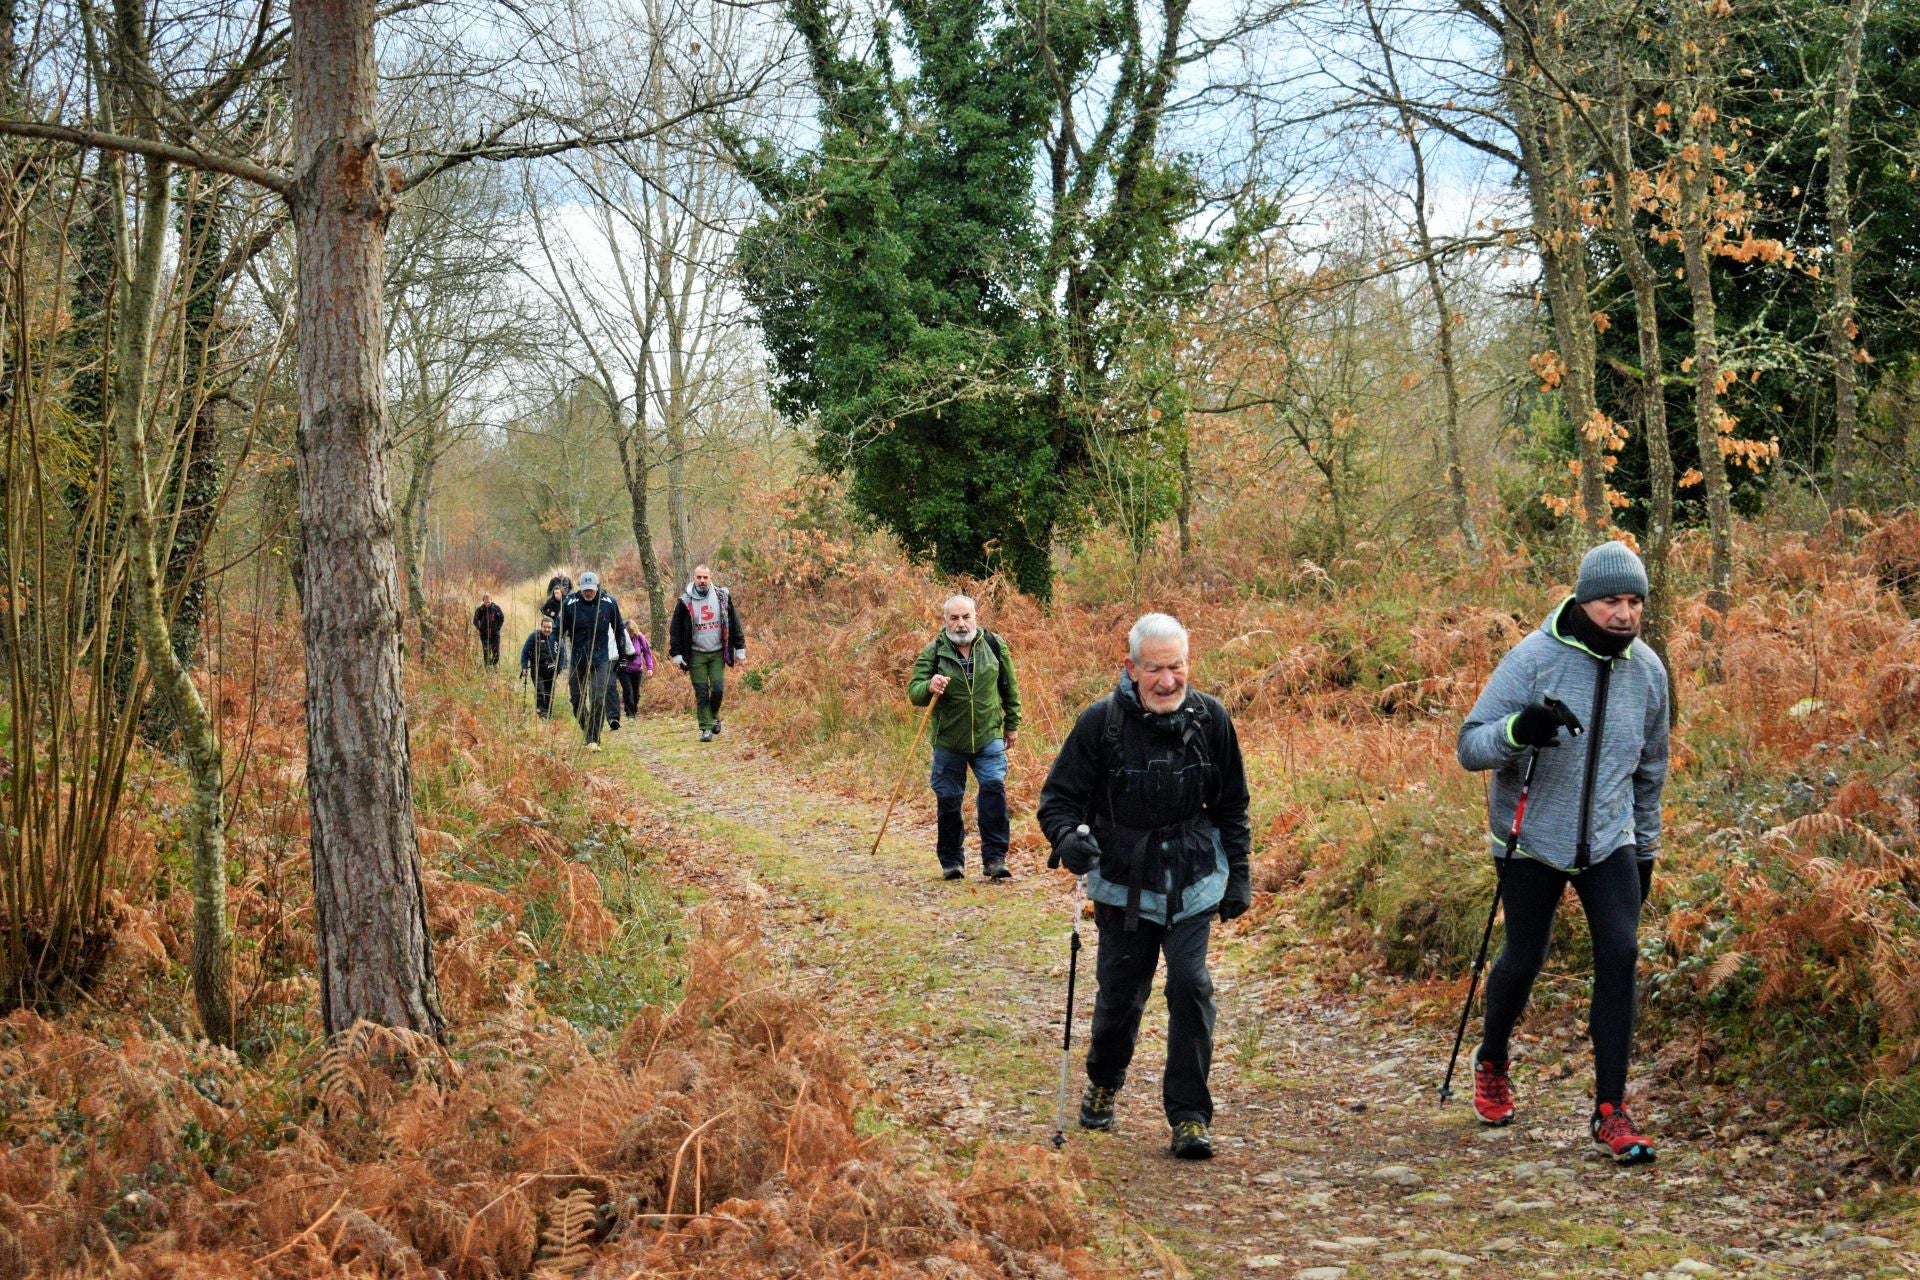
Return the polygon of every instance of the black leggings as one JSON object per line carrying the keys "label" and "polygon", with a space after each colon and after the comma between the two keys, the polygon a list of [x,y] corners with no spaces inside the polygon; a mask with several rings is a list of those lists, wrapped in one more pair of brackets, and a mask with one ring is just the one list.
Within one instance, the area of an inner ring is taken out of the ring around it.
{"label": "black leggings", "polygon": [[1487,979],[1485,1025],[1480,1058],[1499,1063],[1509,1059],[1509,1038],[1526,1005],[1533,983],[1547,957],[1555,911],[1566,886],[1571,883],[1584,911],[1592,938],[1595,968],[1590,1010],[1590,1033],[1595,1059],[1595,1102],[1623,1103],[1635,1015],[1635,969],[1637,958],[1640,891],[1635,849],[1626,845],[1580,874],[1570,874],[1521,855],[1508,860],[1501,882],[1506,942]]}

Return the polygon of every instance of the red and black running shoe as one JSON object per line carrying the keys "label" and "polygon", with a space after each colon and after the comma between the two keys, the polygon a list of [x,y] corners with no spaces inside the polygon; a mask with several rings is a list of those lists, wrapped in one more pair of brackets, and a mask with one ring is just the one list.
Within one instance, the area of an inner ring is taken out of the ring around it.
{"label": "red and black running shoe", "polygon": [[1619,1104],[1603,1102],[1597,1106],[1590,1123],[1593,1141],[1621,1164],[1630,1165],[1654,1162],[1655,1152],[1649,1140],[1637,1133],[1631,1120]]}
{"label": "red and black running shoe", "polygon": [[1474,1086],[1473,1107],[1482,1123],[1491,1126],[1504,1126],[1513,1119],[1515,1109],[1507,1061],[1494,1063],[1481,1059],[1476,1051],[1474,1062]]}

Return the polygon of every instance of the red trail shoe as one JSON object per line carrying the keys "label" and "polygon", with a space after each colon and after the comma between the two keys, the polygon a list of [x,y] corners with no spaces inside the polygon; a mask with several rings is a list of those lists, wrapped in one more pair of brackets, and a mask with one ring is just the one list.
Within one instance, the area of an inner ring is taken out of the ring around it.
{"label": "red trail shoe", "polygon": [[1479,1058],[1476,1051],[1473,1074],[1474,1084],[1473,1107],[1481,1122],[1490,1126],[1504,1126],[1512,1120],[1515,1111],[1509,1072],[1510,1062],[1493,1063]]}
{"label": "red trail shoe", "polygon": [[1614,1103],[1599,1103],[1593,1115],[1590,1125],[1594,1142],[1622,1165],[1632,1165],[1654,1162],[1655,1152],[1649,1140],[1637,1133],[1633,1124],[1622,1107]]}

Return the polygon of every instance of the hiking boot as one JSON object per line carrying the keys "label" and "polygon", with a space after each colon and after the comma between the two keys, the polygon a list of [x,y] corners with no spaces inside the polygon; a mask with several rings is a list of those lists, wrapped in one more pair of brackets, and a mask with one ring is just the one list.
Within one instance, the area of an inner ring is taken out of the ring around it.
{"label": "hiking boot", "polygon": [[1515,1111],[1507,1061],[1495,1063],[1481,1059],[1475,1050],[1473,1077],[1474,1081],[1473,1107],[1480,1121],[1487,1126],[1504,1126],[1511,1122]]}
{"label": "hiking boot", "polygon": [[964,872],[962,868],[958,866],[948,866],[943,869],[943,879],[950,881],[959,880],[964,877]]}
{"label": "hiking boot", "polygon": [[1089,1084],[1083,1094],[1079,1114],[1079,1124],[1082,1129],[1105,1131],[1112,1128],[1114,1121],[1114,1104],[1117,1093],[1116,1089]]}
{"label": "hiking boot", "polygon": [[1631,1120],[1619,1104],[1603,1102],[1598,1105],[1590,1121],[1590,1128],[1594,1142],[1618,1163],[1628,1165],[1654,1162],[1655,1153],[1650,1141],[1637,1133]]}
{"label": "hiking boot", "polygon": [[993,860],[985,863],[983,873],[989,880],[1006,880],[1011,878],[1011,873],[1004,860]]}
{"label": "hiking boot", "polygon": [[701,729],[699,740],[702,743],[708,743],[712,741],[714,734],[713,730],[709,729]]}
{"label": "hiking boot", "polygon": [[1207,1160],[1213,1157],[1214,1151],[1206,1123],[1198,1120],[1184,1120],[1174,1124],[1171,1142],[1171,1154],[1176,1158],[1188,1160]]}
{"label": "hiking boot", "polygon": [[711,732],[714,737],[720,736],[722,731],[722,722],[716,718],[713,723],[711,728]]}
{"label": "hiking boot", "polygon": [[586,749],[591,752],[597,752],[601,750],[601,744],[597,742],[590,742],[586,744]]}

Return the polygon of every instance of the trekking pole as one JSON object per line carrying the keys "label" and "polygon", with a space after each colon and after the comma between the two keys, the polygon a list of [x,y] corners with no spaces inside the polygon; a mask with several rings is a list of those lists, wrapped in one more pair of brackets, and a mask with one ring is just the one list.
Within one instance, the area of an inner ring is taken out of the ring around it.
{"label": "trekking pole", "polygon": [[[1051,1139],[1056,1151],[1062,1148],[1066,1140],[1066,1120],[1073,1018],[1078,958],[1082,945],[1078,930],[1084,891],[1084,876],[1076,876],[1070,926],[1069,968],[1058,1087],[1055,1131]],[[1077,829],[1081,835],[1089,834],[1089,828],[1083,823]]]}
{"label": "trekking pole", "polygon": [[918,745],[926,730],[940,695],[936,692],[931,698],[923,714],[913,742],[905,758],[891,795],[879,830],[869,851],[869,856],[875,855],[886,830],[908,771],[917,753]]}
{"label": "trekking pole", "polygon": [[[1502,897],[1505,868],[1517,849],[1517,842],[1541,751],[1541,747],[1534,747],[1530,753],[1503,856],[1496,868],[1496,887],[1458,1024],[1446,1074],[1439,1091],[1439,1101],[1444,1105],[1452,1096],[1451,1084],[1472,1006],[1489,948],[1492,930]],[[1560,701],[1549,696],[1543,699],[1545,705],[1556,714],[1576,738],[1583,731],[1579,721]]]}

